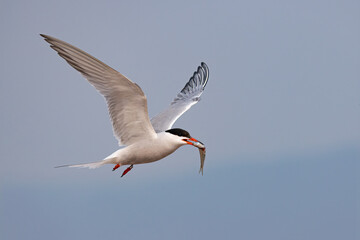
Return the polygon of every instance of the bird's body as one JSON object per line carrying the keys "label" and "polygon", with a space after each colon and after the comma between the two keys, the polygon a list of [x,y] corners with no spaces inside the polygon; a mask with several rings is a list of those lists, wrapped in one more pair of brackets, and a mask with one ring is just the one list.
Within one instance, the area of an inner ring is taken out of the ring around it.
{"label": "bird's body", "polygon": [[109,156],[105,159],[112,159],[110,163],[123,165],[142,164],[157,161],[171,154],[180,147],[187,144],[186,142],[180,140],[175,136],[166,132],[162,132],[158,133],[156,137],[150,140],[142,140],[126,147],[120,149]]}
{"label": "bird's body", "polygon": [[106,164],[115,164],[114,170],[123,165],[131,165],[124,171],[123,175],[132,169],[133,165],[153,162],[161,159],[169,155],[182,146],[188,144],[199,148],[201,159],[201,164],[200,171],[202,172],[205,156],[205,146],[197,140],[191,137],[187,131],[180,129],[170,129],[177,119],[193,105],[198,102],[207,82],[209,73],[205,63],[201,64],[182,90],[176,97],[169,107],[150,121],[147,108],[147,100],[145,95],[139,86],[115,70],[83,51],[61,40],[45,35],[41,35],[46,41],[50,43],[52,48],[73,67],[81,73],[105,98],[107,102],[110,116],[113,125],[114,135],[118,140],[120,146],[125,144],[125,147],[119,149],[101,161],[91,163],[68,165],[63,165],[70,167],[81,167],[96,168]]}

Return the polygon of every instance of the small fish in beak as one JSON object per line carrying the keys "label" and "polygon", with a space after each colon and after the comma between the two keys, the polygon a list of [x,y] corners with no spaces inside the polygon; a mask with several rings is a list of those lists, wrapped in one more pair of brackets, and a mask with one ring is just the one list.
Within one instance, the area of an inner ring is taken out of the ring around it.
{"label": "small fish in beak", "polygon": [[203,174],[203,170],[204,164],[206,153],[206,149],[204,145],[203,146],[202,144],[203,148],[199,148],[200,158],[200,164],[201,162],[199,173],[201,172],[202,176]]}

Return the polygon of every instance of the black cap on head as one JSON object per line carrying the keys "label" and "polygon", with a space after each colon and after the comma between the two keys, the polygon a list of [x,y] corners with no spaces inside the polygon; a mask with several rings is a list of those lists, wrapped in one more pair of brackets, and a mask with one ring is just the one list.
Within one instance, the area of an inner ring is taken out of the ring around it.
{"label": "black cap on head", "polygon": [[173,128],[175,129],[170,129],[165,131],[174,135],[176,135],[180,137],[184,137],[191,138],[190,134],[186,131],[182,129],[178,128]]}

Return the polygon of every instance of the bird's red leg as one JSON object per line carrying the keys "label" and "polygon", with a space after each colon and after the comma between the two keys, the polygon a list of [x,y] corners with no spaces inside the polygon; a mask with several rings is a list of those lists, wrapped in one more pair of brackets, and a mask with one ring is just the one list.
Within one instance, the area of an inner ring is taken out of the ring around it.
{"label": "bird's red leg", "polygon": [[121,164],[116,164],[113,169],[112,171],[114,171],[121,166],[119,165]]}
{"label": "bird's red leg", "polygon": [[131,165],[122,173],[121,177],[122,177],[130,171],[133,167],[133,165]]}

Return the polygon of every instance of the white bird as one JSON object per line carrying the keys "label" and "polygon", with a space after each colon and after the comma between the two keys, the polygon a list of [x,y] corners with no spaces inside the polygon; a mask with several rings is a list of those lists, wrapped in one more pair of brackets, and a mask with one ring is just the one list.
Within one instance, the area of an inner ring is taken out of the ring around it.
{"label": "white bird", "polygon": [[47,35],[40,34],[60,56],[66,60],[70,65],[81,73],[105,98],[108,105],[109,114],[112,122],[113,130],[114,134],[118,141],[120,146],[126,146],[116,151],[101,161],[83,164],[65,165],[58,167],[80,167],[97,168],[105,164],[115,164],[113,171],[124,165],[131,165],[123,172],[122,176],[132,169],[134,164],[142,164],[157,161],[171,154],[181,146],[188,144],[199,148],[201,163],[199,172],[203,173],[203,169],[205,157],[205,146],[199,141],[191,137],[189,133],[183,129],[177,128],[172,129],[174,122],[193,105],[197,103],[208,81],[209,75],[209,71],[205,62],[201,64],[182,90],[165,110],[150,120],[148,115],[147,102],[146,96],[138,85],[107,65],[85,52],[63,41]]}

